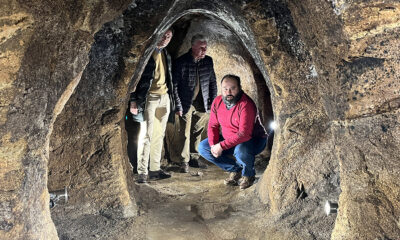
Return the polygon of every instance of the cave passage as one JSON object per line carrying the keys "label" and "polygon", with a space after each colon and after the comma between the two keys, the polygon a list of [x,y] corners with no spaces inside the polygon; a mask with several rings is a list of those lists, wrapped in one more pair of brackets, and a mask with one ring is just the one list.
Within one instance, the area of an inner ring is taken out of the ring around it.
{"label": "cave passage", "polygon": [[[95,103],[94,109],[103,109],[114,90],[110,87],[121,78],[120,69],[109,63],[110,57],[104,49],[121,49],[120,56],[123,49],[115,39],[119,38],[118,34],[111,35],[106,29],[96,35],[89,62],[86,68],[79,86],[54,124],[54,129],[50,138],[50,148],[48,186],[50,192],[68,187],[69,199],[65,207],[71,211],[56,206],[52,211],[52,217],[60,236],[64,233],[68,235],[75,234],[71,229],[80,228],[77,224],[97,225],[81,213],[106,215],[120,214],[124,217],[135,215],[135,209],[130,209],[115,213],[120,205],[127,204],[118,202],[128,199],[137,204],[139,211],[145,211],[165,224],[182,225],[182,229],[189,229],[193,224],[201,229],[205,226],[197,223],[195,219],[211,219],[228,217],[236,205],[242,204],[243,199],[238,198],[239,190],[228,188],[223,184],[225,173],[212,164],[206,169],[198,169],[192,168],[188,175],[174,172],[178,163],[176,146],[182,144],[177,141],[178,120],[174,124],[168,123],[165,136],[162,167],[171,172],[172,178],[159,181],[153,181],[143,186],[134,183],[135,176],[130,165],[136,168],[137,140],[140,124],[132,121],[127,105],[112,106],[102,113],[84,108],[82,104],[85,100],[81,95],[92,91],[106,97]],[[174,60],[189,50],[191,37],[199,32],[208,38],[208,47],[207,54],[213,58],[218,90],[220,95],[220,81],[225,74],[234,74],[240,77],[243,90],[253,99],[257,106],[266,129],[274,119],[270,93],[264,78],[253,58],[240,39],[224,22],[210,15],[198,14],[189,14],[178,19],[171,27],[175,32],[167,49]],[[262,175],[268,165],[272,144],[272,137],[268,147],[256,157],[255,167],[257,180]],[[175,220],[170,223],[158,214],[161,208],[171,209],[164,213]],[[164,230],[159,228],[147,230],[153,234],[162,234]],[[123,117],[122,121],[115,122],[120,128],[116,128],[112,120],[114,116]],[[147,57],[143,52],[150,52],[151,45],[142,51],[141,60]],[[79,118],[68,118],[74,114],[79,107]],[[144,67],[146,61],[139,61],[144,63],[136,66],[135,71]],[[121,186],[127,186],[128,192],[121,191]],[[257,205],[252,211],[260,209],[262,205]],[[204,132],[202,138],[206,138],[208,133]],[[75,222],[71,220],[77,218],[83,219]],[[86,234],[76,232],[78,237]],[[137,83],[132,79],[133,86]],[[122,154],[117,153],[121,148]],[[121,226],[129,223],[125,221]],[[134,42],[131,48],[135,48]],[[173,234],[179,235],[179,231]],[[115,201],[116,196],[120,198]],[[63,218],[67,215],[68,219]]]}
{"label": "cave passage", "polygon": [[[333,239],[400,239],[400,154],[400,2],[396,0],[357,1],[233,0],[195,0],[29,1],[11,0],[1,5],[0,30],[0,200],[0,239],[246,239]],[[245,189],[223,184],[228,175],[211,163],[207,169],[193,169],[187,174],[167,169],[176,165],[177,124],[168,126],[164,143],[165,155],[163,165],[173,177],[144,184],[136,184],[129,157],[136,155],[132,146],[127,147],[127,131],[139,131],[126,116],[128,98],[163,32],[172,27],[175,31],[174,38],[168,48],[174,59],[189,50],[189,40],[194,33],[204,33],[209,39],[208,53],[213,59],[219,87],[221,76],[235,74],[241,77],[244,91],[254,100],[267,128],[273,119],[277,126],[271,154],[267,150],[259,155],[256,161],[256,184]],[[49,203],[53,193],[64,194],[66,188],[68,193],[67,203],[57,202],[50,211]],[[323,209],[326,201],[338,204],[337,213],[327,215]]]}
{"label": "cave passage", "polygon": [[[266,149],[260,155],[256,161],[257,172],[262,173],[266,168],[272,147],[273,137],[273,131],[271,124],[274,118],[270,94],[264,78],[255,64],[252,58],[237,36],[227,27],[223,25],[222,21],[202,14],[191,14],[178,19],[171,27],[174,32],[173,37],[167,48],[173,60],[187,52],[191,48],[190,41],[192,36],[199,33],[205,35],[208,39],[208,46],[207,54],[213,58],[217,84],[218,88],[218,94],[220,94],[220,82],[223,76],[227,74],[233,74],[238,75],[241,79],[243,89],[256,103],[262,117],[264,125],[270,135]],[[178,116],[175,116],[175,124],[168,123],[166,136],[164,142],[162,166],[164,168],[175,170],[174,165],[179,165],[178,147],[184,143],[179,142],[178,132],[179,126]],[[137,149],[140,126],[139,122],[134,122],[128,106],[125,116],[125,128],[127,132],[127,151],[130,162],[133,167],[135,173],[137,173]],[[207,138],[207,130],[202,133],[202,139]]]}

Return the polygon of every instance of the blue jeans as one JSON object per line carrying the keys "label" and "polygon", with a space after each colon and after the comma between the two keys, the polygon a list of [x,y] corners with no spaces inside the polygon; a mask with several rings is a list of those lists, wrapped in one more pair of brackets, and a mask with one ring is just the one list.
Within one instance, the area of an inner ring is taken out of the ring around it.
{"label": "blue jeans", "polygon": [[[255,176],[255,171],[254,166],[255,156],[263,151],[265,147],[267,142],[267,138],[253,138],[248,141],[231,148],[223,151],[220,157],[216,158],[212,155],[210,146],[207,138],[201,142],[198,147],[198,150],[201,156],[207,160],[213,163],[224,170],[230,172],[237,172],[242,171],[242,176]],[[236,160],[230,156],[233,156],[237,159]]]}

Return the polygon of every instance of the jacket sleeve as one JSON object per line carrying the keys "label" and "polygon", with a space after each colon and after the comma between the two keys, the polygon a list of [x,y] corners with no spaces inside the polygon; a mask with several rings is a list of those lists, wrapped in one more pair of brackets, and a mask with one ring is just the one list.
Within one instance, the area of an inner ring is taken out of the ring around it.
{"label": "jacket sleeve", "polygon": [[210,106],[212,102],[213,102],[217,95],[217,90],[218,92],[217,86],[216,77],[213,64],[213,60],[211,58],[211,70],[209,86],[209,100],[208,105]]}
{"label": "jacket sleeve", "polygon": [[149,88],[150,88],[151,80],[154,76],[153,77],[154,71],[154,67],[151,66],[148,61],[145,68],[137,85],[136,86],[135,91],[130,94],[130,102],[135,101],[141,104],[141,103],[145,102],[146,95]]}
{"label": "jacket sleeve", "polygon": [[179,85],[182,81],[182,65],[178,58],[173,64],[173,72],[172,76],[173,84],[173,92],[175,99],[175,111],[183,111],[182,105],[181,102],[179,95],[178,88],[180,87]]}
{"label": "jacket sleeve", "polygon": [[231,137],[226,139],[220,143],[221,146],[223,150],[229,149],[237,145],[247,141],[251,139],[253,131],[256,114],[256,109],[255,105],[254,105],[249,102],[244,102],[243,105],[238,108],[239,114],[239,128],[238,132]]}
{"label": "jacket sleeve", "polygon": [[211,109],[209,121],[208,126],[208,133],[207,131],[209,144],[211,146],[217,144],[219,141],[219,131],[220,125],[217,118],[217,112],[216,105],[219,105],[215,102],[219,99],[215,99],[212,104]]}

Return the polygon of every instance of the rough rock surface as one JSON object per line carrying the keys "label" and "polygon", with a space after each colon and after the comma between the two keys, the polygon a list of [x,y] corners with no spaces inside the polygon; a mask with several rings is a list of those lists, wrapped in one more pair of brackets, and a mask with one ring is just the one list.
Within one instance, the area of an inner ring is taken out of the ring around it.
{"label": "rough rock surface", "polygon": [[[215,20],[236,36],[243,48],[241,56],[253,71],[258,71],[256,79],[264,79],[270,93],[275,119],[278,123],[270,164],[255,188],[264,207],[255,216],[264,216],[275,225],[256,225],[263,228],[263,238],[281,239],[398,239],[400,235],[400,178],[400,129],[399,124],[400,108],[400,3],[396,0],[316,0],[294,1],[290,0],[178,1],[127,1],[121,0],[80,2],[72,1],[30,1],[2,0],[0,4],[0,222],[0,239],[57,239],[57,233],[50,217],[48,189],[55,190],[67,185],[71,190],[70,211],[114,218],[135,216],[142,192],[134,187],[133,178],[125,150],[126,138],[123,123],[127,100],[157,40],[165,30],[184,16],[198,15],[212,24]],[[339,201],[338,215],[323,216],[321,206],[325,200]],[[215,54],[225,55],[229,48],[222,42],[215,45]],[[218,238],[231,239],[243,236],[222,234]],[[260,86],[255,86],[251,80],[245,88],[250,90]],[[264,97],[258,94],[257,101],[262,104]],[[203,218],[211,215],[205,211]],[[255,219],[258,224],[265,219]]]}
{"label": "rough rock surface", "polygon": [[53,124],[63,104],[68,98],[69,84],[76,78],[86,65],[93,34],[98,31],[103,23],[112,19],[128,5],[122,1],[109,1],[105,3],[98,1],[77,4],[70,1],[17,1],[9,0],[0,2],[1,38],[0,42],[1,62],[1,86],[0,90],[1,108],[0,132],[1,138],[0,154],[1,158],[0,191],[1,206],[0,239],[57,239],[57,233],[50,218],[49,205],[49,197],[47,189],[47,170],[49,138]]}

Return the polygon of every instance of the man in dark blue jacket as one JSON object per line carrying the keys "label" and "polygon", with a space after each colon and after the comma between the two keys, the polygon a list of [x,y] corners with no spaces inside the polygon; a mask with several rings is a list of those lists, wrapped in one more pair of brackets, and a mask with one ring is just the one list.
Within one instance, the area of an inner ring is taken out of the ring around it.
{"label": "man in dark blue jacket", "polygon": [[177,59],[174,65],[173,72],[173,78],[178,96],[175,100],[176,102],[176,112],[179,116],[179,121],[182,139],[184,143],[180,152],[181,168],[181,172],[188,172],[190,157],[198,154],[197,147],[201,140],[201,134],[207,125],[211,104],[217,95],[217,89],[216,78],[214,70],[213,61],[210,56],[206,56],[207,46],[207,40],[202,34],[197,34],[192,37],[191,43],[192,47],[188,52]]}
{"label": "man in dark blue jacket", "polygon": [[[147,183],[148,176],[152,179],[162,179],[171,177],[171,175],[161,170],[160,165],[161,155],[165,131],[170,111],[174,109],[175,97],[177,94],[173,86],[171,70],[172,66],[170,56],[165,49],[172,37],[172,31],[168,30],[162,37],[147,64],[134,92],[131,93],[130,100],[130,110],[134,121],[140,122],[140,132],[138,142],[138,158],[137,166],[138,176],[137,183]],[[150,172],[148,172],[149,160],[150,162]]]}

